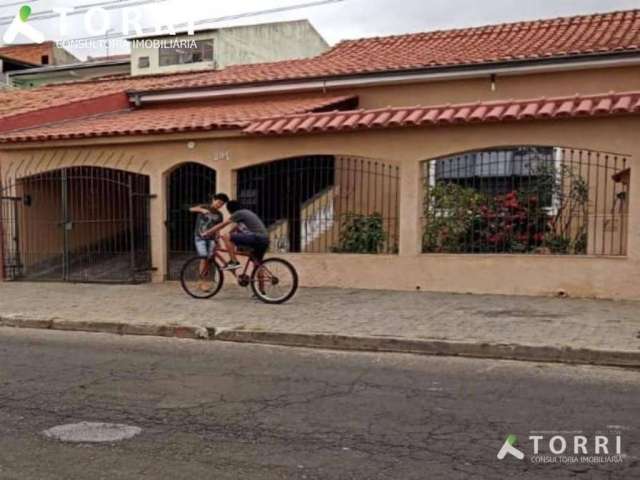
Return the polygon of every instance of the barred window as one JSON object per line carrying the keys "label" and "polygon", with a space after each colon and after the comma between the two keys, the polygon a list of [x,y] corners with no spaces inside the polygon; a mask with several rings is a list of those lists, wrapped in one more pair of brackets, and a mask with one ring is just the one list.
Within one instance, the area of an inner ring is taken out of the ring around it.
{"label": "barred window", "polygon": [[629,193],[629,170],[627,156],[619,154],[557,147],[520,146],[508,148],[496,148],[443,157],[423,162],[423,253],[512,253],[622,256],[627,252]]}

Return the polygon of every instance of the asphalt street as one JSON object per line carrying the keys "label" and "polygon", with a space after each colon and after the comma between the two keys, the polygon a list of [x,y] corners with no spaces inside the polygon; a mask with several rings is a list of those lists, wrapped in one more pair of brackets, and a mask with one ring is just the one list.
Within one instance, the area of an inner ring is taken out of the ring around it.
{"label": "asphalt street", "polygon": [[[0,480],[9,479],[110,479],[394,479],[640,479],[640,372],[622,369],[386,354],[347,353],[197,341],[9,329],[0,329]],[[615,430],[621,436],[624,460],[621,464],[589,465],[538,464],[508,456],[502,462],[495,457],[509,433],[524,439],[533,431],[581,432],[587,435]],[[41,434],[50,427],[83,421],[112,422],[140,428],[141,433],[125,441],[104,444],[64,443]]]}

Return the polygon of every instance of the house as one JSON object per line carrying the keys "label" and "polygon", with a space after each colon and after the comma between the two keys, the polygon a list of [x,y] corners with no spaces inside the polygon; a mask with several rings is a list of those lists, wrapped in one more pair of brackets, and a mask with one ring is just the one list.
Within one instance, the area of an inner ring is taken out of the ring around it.
{"label": "house", "polygon": [[120,75],[129,75],[131,70],[129,55],[121,57],[98,59],[89,59],[83,62],[77,62],[60,65],[54,65],[36,66],[11,72],[7,77],[10,86],[21,88],[31,88],[48,84],[59,83],[82,80],[88,80],[101,77],[110,77]]}
{"label": "house", "polygon": [[0,88],[4,88],[12,86],[11,77],[25,71],[50,65],[61,65],[72,62],[78,61],[74,56],[65,50],[56,46],[53,42],[45,42],[41,44],[25,44],[6,46],[0,46]]}
{"label": "house", "polygon": [[201,30],[190,36],[187,32],[180,32],[175,35],[153,35],[131,38],[132,75],[141,75],[180,72],[216,68],[221,69],[233,65],[306,58],[320,54],[328,49],[328,44],[308,20],[299,20]]}
{"label": "house", "polygon": [[9,57],[0,55],[0,88],[6,88],[10,86],[9,81],[10,75],[18,72],[24,70],[29,69],[34,67],[35,65]]}
{"label": "house", "polygon": [[4,46],[0,46],[0,55],[22,61],[29,64],[38,66],[51,65],[63,65],[80,61],[68,51],[59,47],[53,41],[49,41],[38,44],[21,44]]}
{"label": "house", "polygon": [[[32,68],[28,65],[8,75],[6,83],[19,88],[30,88],[47,84],[90,79],[118,75],[149,75],[223,68],[231,65],[304,58],[317,55],[328,49],[328,44],[308,21],[301,20],[201,30],[191,37],[185,32],[174,35],[151,35],[130,39],[131,54],[89,58],[85,62],[65,60],[64,64],[45,64]],[[47,53],[42,58],[54,58]]]}
{"label": "house", "polygon": [[640,9],[591,15],[346,41],[314,57],[195,71],[98,79],[31,89],[16,98],[0,92],[0,175],[2,179],[2,254],[4,279],[53,279],[67,281],[173,281],[182,262],[192,251],[192,220],[183,206],[204,200],[214,191],[229,192],[260,213],[270,228],[273,251],[295,262],[303,285],[509,294],[589,296],[640,300],[640,142]]}

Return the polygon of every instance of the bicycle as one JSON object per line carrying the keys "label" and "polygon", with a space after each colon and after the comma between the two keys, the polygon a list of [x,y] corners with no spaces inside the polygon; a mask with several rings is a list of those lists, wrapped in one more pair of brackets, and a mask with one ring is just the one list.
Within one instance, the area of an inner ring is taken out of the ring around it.
{"label": "bicycle", "polygon": [[[229,264],[223,255],[229,251],[220,247],[219,239],[215,238],[215,247],[211,256],[195,256],[186,261],[182,268],[180,276],[181,285],[187,294],[196,299],[209,299],[216,295],[221,289],[224,283],[224,271],[229,271],[236,279],[239,286],[246,287],[250,285],[255,296],[264,303],[271,304],[281,304],[291,299],[298,289],[298,275],[294,266],[284,259],[272,257],[261,261],[255,257],[252,250],[246,249],[238,250],[237,256],[248,258],[243,268],[236,270],[222,270]],[[250,274],[250,267],[253,267]]]}

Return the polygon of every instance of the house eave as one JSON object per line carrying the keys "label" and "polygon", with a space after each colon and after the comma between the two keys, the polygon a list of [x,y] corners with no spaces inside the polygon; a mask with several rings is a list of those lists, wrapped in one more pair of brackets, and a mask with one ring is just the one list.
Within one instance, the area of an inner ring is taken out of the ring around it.
{"label": "house eave", "polygon": [[640,51],[582,55],[569,57],[526,60],[440,67],[434,67],[394,71],[362,73],[356,74],[240,84],[232,86],[190,87],[153,91],[135,91],[129,92],[130,101],[137,105],[175,101],[195,100],[261,94],[284,93],[297,93],[355,87],[363,87],[428,82],[460,80],[495,76],[511,76],[582,70],[636,66],[640,65]]}

